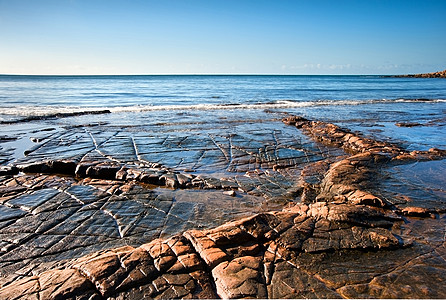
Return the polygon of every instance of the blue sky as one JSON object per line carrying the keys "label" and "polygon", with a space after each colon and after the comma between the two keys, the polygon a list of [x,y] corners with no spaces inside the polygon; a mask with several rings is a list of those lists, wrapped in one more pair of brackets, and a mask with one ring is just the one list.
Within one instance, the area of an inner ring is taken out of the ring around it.
{"label": "blue sky", "polygon": [[429,72],[446,69],[446,1],[409,1],[368,1],[272,0],[268,1],[230,0],[173,0],[109,1],[93,0],[0,0],[0,74],[395,74]]}

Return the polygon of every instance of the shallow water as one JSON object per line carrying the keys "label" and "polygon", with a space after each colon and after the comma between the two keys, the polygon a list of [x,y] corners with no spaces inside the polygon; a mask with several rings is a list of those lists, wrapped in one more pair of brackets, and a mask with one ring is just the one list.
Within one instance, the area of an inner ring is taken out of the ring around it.
{"label": "shallow water", "polygon": [[[72,125],[100,122],[115,126],[152,126],[150,130],[163,131],[165,124],[177,123],[186,130],[184,123],[194,123],[205,128],[221,122],[227,124],[221,129],[226,129],[239,120],[260,120],[280,117],[266,114],[265,110],[276,112],[282,111],[304,116],[311,119],[330,121],[375,137],[403,143],[409,148],[421,150],[427,147],[445,147],[446,139],[444,134],[446,103],[446,79],[388,78],[377,76],[14,76],[0,75],[0,119],[2,123],[0,135],[8,135],[16,129],[7,127],[11,122],[30,121],[37,125],[42,118],[50,119],[49,126]],[[420,126],[413,128],[395,128],[397,122],[418,122]],[[101,114],[62,118],[74,114],[81,114],[100,110]]]}
{"label": "shallow water", "polygon": [[[96,149],[103,155],[121,162],[139,160],[158,163],[172,169],[235,179],[257,169],[271,171],[275,165],[295,166],[296,170],[288,173],[282,180],[285,189],[298,179],[299,170],[309,163],[343,154],[337,150],[321,147],[293,127],[286,126],[279,121],[288,114],[300,115],[310,119],[330,122],[372,138],[395,143],[409,150],[446,149],[446,79],[386,78],[375,76],[9,76],[1,75],[0,80],[1,96],[0,119],[3,123],[0,128],[0,164],[4,165],[20,161],[78,157]],[[390,172],[396,177],[407,176],[407,169],[394,167]],[[437,179],[440,185],[446,185],[446,178],[440,169]],[[400,123],[412,123],[418,126],[400,127]],[[106,110],[93,114],[83,114],[97,109]]]}
{"label": "shallow water", "polygon": [[422,207],[433,211],[444,212],[446,209],[446,159],[438,161],[434,161],[414,162],[409,164],[393,166],[383,170],[383,178],[379,182],[379,191],[383,197],[391,203],[397,204],[401,207],[408,206],[413,206]]}

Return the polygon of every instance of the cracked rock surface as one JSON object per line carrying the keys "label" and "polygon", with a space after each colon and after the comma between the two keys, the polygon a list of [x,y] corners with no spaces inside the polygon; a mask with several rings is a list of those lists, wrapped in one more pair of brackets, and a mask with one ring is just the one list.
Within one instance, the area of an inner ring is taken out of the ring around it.
{"label": "cracked rock surface", "polygon": [[442,150],[408,151],[398,145],[366,138],[330,123],[289,116],[282,123],[277,120],[265,122],[258,129],[225,134],[210,128],[193,135],[184,135],[177,129],[170,134],[127,130],[99,130],[96,126],[44,131],[38,145],[28,150],[26,156],[0,170],[0,294],[2,299],[38,299],[71,298],[75,299],[208,298],[445,298],[446,258],[444,195],[435,186],[422,192],[421,196],[431,195],[429,202],[396,188],[395,171],[416,163],[419,168],[443,168],[446,152]]}

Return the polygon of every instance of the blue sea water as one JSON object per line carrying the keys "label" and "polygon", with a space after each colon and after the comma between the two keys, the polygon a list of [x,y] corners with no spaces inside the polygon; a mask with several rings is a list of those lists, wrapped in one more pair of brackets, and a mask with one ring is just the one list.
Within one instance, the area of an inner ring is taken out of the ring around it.
{"label": "blue sea water", "polygon": [[[266,111],[294,113],[313,119],[331,121],[354,130],[358,130],[382,139],[390,139],[406,143],[409,148],[446,147],[446,135],[444,130],[446,123],[446,79],[397,78],[377,76],[296,76],[252,75],[152,75],[130,76],[38,76],[0,75],[0,118],[1,126],[22,120],[45,118],[49,116],[59,117],[64,113],[81,113],[93,110],[109,110],[112,115],[89,117],[90,119],[111,121],[119,125],[126,125],[144,122],[160,123],[173,121],[182,118],[204,123],[226,118],[257,119],[268,118]],[[399,122],[416,122],[424,126],[414,128],[401,128],[394,125]]]}
{"label": "blue sea water", "polygon": [[120,107],[143,106],[162,106],[173,105],[188,106],[202,104],[211,105],[246,104],[270,104],[285,100],[299,102],[344,101],[366,101],[427,99],[432,100],[446,99],[446,81],[442,79],[390,78],[379,76],[272,76],[260,75],[256,76],[242,75],[186,75],[96,76],[16,76],[0,75],[0,105],[1,109],[23,107],[57,107],[61,108],[78,107]]}

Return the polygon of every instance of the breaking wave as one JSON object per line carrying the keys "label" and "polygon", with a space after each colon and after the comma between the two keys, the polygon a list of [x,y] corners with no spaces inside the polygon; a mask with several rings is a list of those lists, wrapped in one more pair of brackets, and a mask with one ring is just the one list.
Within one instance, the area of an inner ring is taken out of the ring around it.
{"label": "breaking wave", "polygon": [[262,109],[279,109],[324,106],[343,106],[394,103],[418,103],[441,102],[446,102],[446,99],[376,99],[374,100],[326,100],[308,101],[286,100],[279,100],[270,102],[262,103],[241,104],[237,103],[217,104],[169,105],[139,105],[127,106],[105,107],[90,107],[68,106],[26,106],[0,107],[0,123],[4,124],[24,122],[38,120],[54,119],[84,115],[130,112],[170,111],[213,110],[239,110]]}

